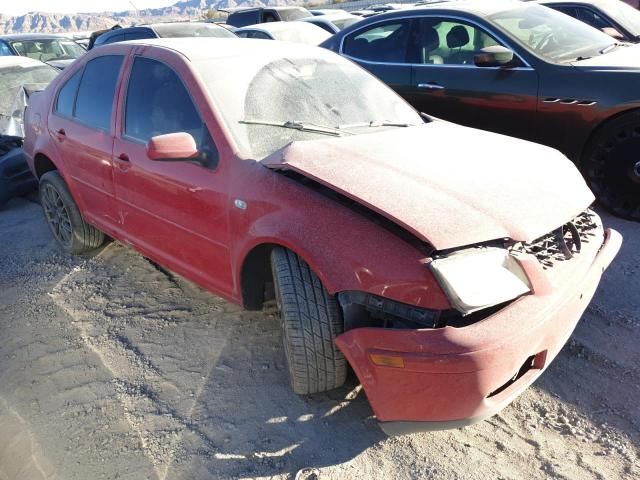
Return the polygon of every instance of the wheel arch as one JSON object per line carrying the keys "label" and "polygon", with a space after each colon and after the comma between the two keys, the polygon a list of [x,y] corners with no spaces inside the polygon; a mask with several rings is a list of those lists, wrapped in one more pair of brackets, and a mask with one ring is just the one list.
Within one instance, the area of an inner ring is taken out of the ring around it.
{"label": "wheel arch", "polygon": [[46,173],[50,171],[59,170],[56,164],[48,156],[43,153],[39,152],[34,157],[34,173],[37,179],[39,179]]}

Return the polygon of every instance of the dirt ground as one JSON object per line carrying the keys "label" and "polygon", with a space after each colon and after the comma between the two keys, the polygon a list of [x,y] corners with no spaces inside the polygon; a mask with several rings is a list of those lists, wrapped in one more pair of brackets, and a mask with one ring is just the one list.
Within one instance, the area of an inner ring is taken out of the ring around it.
{"label": "dirt ground", "polygon": [[159,479],[275,478],[366,479],[640,479],[640,226],[604,215],[605,223],[621,231],[625,237],[624,249],[606,274],[595,298],[567,346],[534,387],[496,417],[465,429],[388,438],[380,431],[364,395],[354,378],[343,388],[324,395],[302,398],[290,393],[277,322],[272,312],[248,313],[159,268],[131,250],[114,241],[90,258],[73,258],[60,253],[47,229],[38,203],[16,198],[0,211],[0,480],[12,479]]}

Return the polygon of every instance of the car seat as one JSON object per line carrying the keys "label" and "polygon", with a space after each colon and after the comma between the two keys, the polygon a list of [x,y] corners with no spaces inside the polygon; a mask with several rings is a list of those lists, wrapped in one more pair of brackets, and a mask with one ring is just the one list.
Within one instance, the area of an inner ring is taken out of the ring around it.
{"label": "car seat", "polygon": [[474,52],[463,52],[461,47],[468,45],[470,41],[469,33],[465,27],[461,25],[456,25],[447,33],[447,46],[451,51],[451,52],[447,59],[447,63],[452,64],[466,64],[469,60],[469,53],[473,58]]}
{"label": "car seat", "polygon": [[424,64],[443,64],[443,57],[435,54],[430,54],[439,47],[440,41],[439,35],[436,29],[432,26],[423,26],[420,30],[421,38],[418,39],[419,53],[419,61]]}

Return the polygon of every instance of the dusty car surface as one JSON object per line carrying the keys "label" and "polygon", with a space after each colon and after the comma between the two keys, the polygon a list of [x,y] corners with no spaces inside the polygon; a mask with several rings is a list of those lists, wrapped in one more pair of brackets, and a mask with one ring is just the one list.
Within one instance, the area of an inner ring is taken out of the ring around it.
{"label": "dusty car surface", "polygon": [[[276,40],[313,45],[317,45],[328,39],[332,34],[320,27],[310,23],[303,23],[299,21],[294,21],[290,22],[280,22],[264,23],[252,25],[235,29],[234,34],[241,38],[259,39],[268,40]],[[308,17],[312,19],[318,17]]]}
{"label": "dusty car surface", "polygon": [[394,89],[418,110],[457,123],[513,136],[557,148],[575,162],[603,206],[619,216],[640,221],[640,162],[636,153],[640,145],[640,138],[634,132],[640,128],[640,95],[636,86],[640,80],[640,46],[621,43],[573,18],[537,4],[499,0],[438,2],[421,7],[385,13],[362,21],[335,34],[321,45],[350,58],[373,73]]}
{"label": "dusty car surface", "polygon": [[43,209],[53,234],[66,252],[81,253],[101,246],[105,233],[228,300],[256,310],[274,295],[280,312],[291,384],[295,393],[310,394],[338,387],[345,381],[348,360],[363,385],[376,416],[387,433],[457,427],[491,416],[509,403],[542,373],[569,337],[621,243],[621,235],[604,227],[589,206],[594,199],[573,163],[551,148],[423,117],[373,76],[327,50],[284,43],[275,50],[271,42],[217,39],[162,39],[114,44],[93,51],[34,98],[27,111],[26,150],[31,168],[40,180]]}
{"label": "dusty car surface", "polygon": [[24,134],[23,125],[23,114],[29,98],[33,93],[44,89],[52,79],[58,75],[59,71],[52,67],[26,57],[14,56],[0,57],[0,205],[15,195],[25,194],[37,188],[37,180],[30,171],[21,148]]}

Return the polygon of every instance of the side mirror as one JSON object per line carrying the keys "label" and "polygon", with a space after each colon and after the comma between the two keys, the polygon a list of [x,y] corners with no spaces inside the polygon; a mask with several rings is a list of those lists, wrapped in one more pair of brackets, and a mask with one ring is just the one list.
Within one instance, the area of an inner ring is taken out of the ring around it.
{"label": "side mirror", "polygon": [[189,133],[183,132],[176,132],[152,137],[147,144],[147,155],[149,159],[160,161],[172,161],[192,159],[197,160],[199,155],[195,140]]}
{"label": "side mirror", "polygon": [[609,36],[619,40],[625,40],[625,36],[620,32],[616,29],[612,27],[604,27],[600,30]]}
{"label": "side mirror", "polygon": [[479,54],[475,55],[474,60],[475,65],[479,67],[495,67],[508,66],[514,61],[514,55],[513,51],[502,46],[490,46],[482,49]]}

